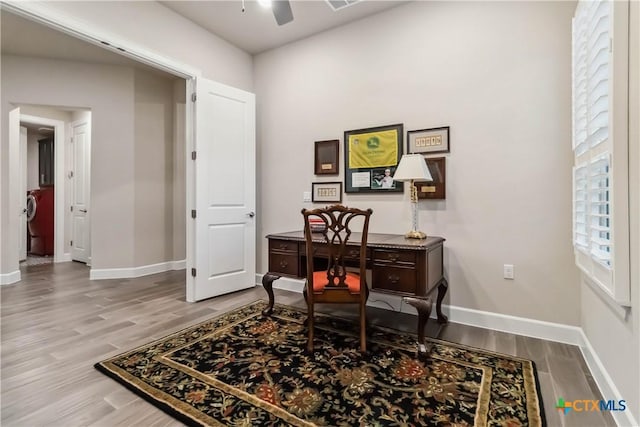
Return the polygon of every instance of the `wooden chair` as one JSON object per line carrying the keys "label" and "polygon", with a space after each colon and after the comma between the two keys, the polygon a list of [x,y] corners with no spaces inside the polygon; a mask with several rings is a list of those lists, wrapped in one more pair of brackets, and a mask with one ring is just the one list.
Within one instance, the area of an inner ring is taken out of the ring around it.
{"label": "wooden chair", "polygon": [[[372,209],[363,210],[337,205],[311,210],[302,209],[306,245],[306,269],[307,275],[304,294],[308,309],[308,351],[313,351],[314,327],[314,304],[321,303],[359,304],[360,346],[362,352],[366,352],[366,320],[365,307],[369,291],[366,282],[366,250],[369,220]],[[314,271],[314,256],[327,260],[326,270]],[[320,219],[327,227],[322,232],[312,232],[314,220]],[[355,269],[357,272],[347,271],[347,268]]]}

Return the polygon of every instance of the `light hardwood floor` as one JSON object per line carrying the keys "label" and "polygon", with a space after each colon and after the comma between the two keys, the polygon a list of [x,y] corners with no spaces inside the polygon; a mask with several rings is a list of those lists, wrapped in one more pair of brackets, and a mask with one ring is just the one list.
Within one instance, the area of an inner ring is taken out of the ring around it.
{"label": "light hardwood floor", "polygon": [[[1,288],[1,426],[134,426],[180,426],[180,423],[94,369],[94,363],[218,314],[267,296],[260,287],[192,304],[185,302],[184,271],[162,273],[137,279],[89,281],[89,268],[77,262],[23,267],[21,283]],[[537,365],[548,424],[552,426],[600,426],[615,425],[610,413],[571,413],[562,416],[555,408],[556,398],[575,399],[601,399],[600,395],[577,347],[451,323],[444,328],[440,338],[451,341],[532,359]],[[371,322],[410,331],[415,329],[415,317],[371,308],[367,313]],[[276,291],[276,302],[305,307],[301,294],[284,291]]]}

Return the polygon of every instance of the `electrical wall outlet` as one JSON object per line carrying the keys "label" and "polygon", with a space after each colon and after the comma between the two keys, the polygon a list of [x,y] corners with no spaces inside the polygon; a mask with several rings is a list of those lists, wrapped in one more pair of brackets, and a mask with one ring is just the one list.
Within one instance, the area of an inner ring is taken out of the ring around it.
{"label": "electrical wall outlet", "polygon": [[506,279],[514,280],[514,265],[508,264],[504,264],[503,271],[503,277]]}
{"label": "electrical wall outlet", "polygon": [[305,191],[304,193],[303,191],[303,202],[310,202],[312,201],[311,192],[309,192]]}

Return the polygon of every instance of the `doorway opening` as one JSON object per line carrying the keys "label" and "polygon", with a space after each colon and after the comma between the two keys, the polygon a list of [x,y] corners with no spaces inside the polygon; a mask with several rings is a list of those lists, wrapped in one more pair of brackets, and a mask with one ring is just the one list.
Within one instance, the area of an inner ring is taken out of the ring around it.
{"label": "doorway opening", "polygon": [[55,233],[54,224],[54,217],[55,187],[54,183],[55,171],[55,128],[41,123],[33,123],[20,121],[20,133],[21,197],[26,199],[20,226],[20,264],[27,266],[32,265],[45,264],[53,262]]}

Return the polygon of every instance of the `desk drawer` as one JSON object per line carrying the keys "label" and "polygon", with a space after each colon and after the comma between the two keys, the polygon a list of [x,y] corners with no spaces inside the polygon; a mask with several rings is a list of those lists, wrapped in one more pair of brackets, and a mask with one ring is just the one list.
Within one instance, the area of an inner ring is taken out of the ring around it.
{"label": "desk drawer", "polygon": [[298,258],[297,254],[284,254],[273,252],[271,252],[269,256],[269,272],[280,273],[291,276],[298,277],[299,276],[298,271]]}
{"label": "desk drawer", "polygon": [[[314,245],[313,252],[314,257],[324,258],[328,258],[329,252],[328,245],[319,243]],[[345,256],[345,259],[350,260],[359,260],[360,250],[360,246],[353,246],[347,245]],[[300,252],[302,255],[306,255],[306,244],[301,242],[300,247]],[[368,247],[366,250],[366,258],[370,260],[370,250]]]}
{"label": "desk drawer", "polygon": [[298,242],[294,241],[280,240],[269,240],[269,246],[270,252],[274,251],[281,252],[285,252],[297,254],[298,248]]}
{"label": "desk drawer", "polygon": [[410,267],[395,267],[385,264],[378,264],[374,263],[372,270],[372,289],[377,290],[403,293],[410,294],[415,294],[417,285],[416,270]]}
{"label": "desk drawer", "polygon": [[378,262],[394,264],[406,264],[415,265],[416,261],[416,255],[415,251],[388,250],[386,249],[374,249],[374,262],[378,263]]}

